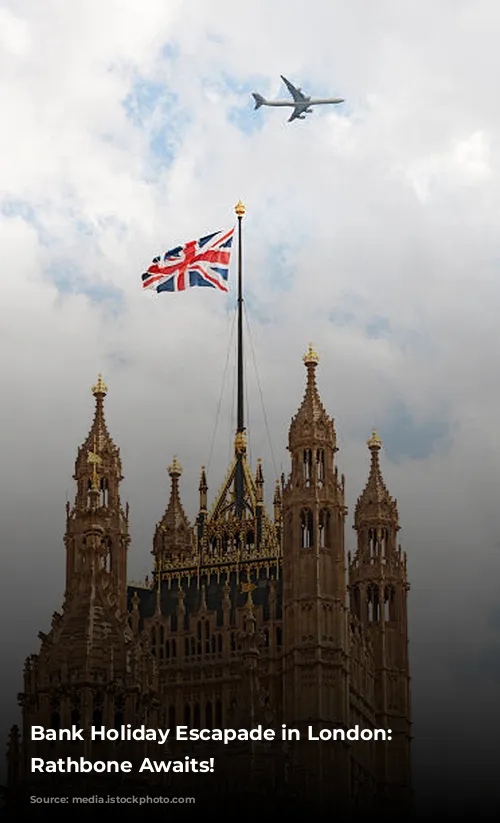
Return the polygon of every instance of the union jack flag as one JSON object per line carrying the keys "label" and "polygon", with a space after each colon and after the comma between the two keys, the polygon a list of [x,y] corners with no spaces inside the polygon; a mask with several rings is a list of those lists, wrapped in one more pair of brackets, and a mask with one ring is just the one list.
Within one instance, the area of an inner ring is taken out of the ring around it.
{"label": "union jack flag", "polygon": [[218,289],[224,292],[228,292],[227,284],[234,231],[234,227],[228,231],[219,231],[167,251],[163,257],[159,256],[154,258],[146,273],[142,273],[142,283],[143,289],[155,289],[158,293],[183,291],[193,287],[209,287]]}

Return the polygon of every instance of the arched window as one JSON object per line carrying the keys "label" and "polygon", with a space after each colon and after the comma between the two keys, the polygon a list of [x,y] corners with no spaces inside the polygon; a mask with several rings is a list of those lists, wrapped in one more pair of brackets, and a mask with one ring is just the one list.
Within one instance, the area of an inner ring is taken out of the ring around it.
{"label": "arched window", "polygon": [[211,729],[213,728],[213,711],[211,702],[206,703],[206,728]]}
{"label": "arched window", "polygon": [[176,724],[175,719],[176,721],[176,714],[175,707],[176,706],[172,705],[169,708],[169,728],[171,729],[175,728]]}
{"label": "arched window", "polygon": [[318,532],[319,542],[319,548],[331,548],[330,527],[330,512],[326,509],[322,509],[319,514]]}
{"label": "arched window", "polygon": [[101,726],[103,723],[103,718],[104,698],[102,693],[99,692],[93,695],[92,710],[92,726]]}
{"label": "arched window", "polygon": [[80,725],[81,717],[81,702],[80,695],[76,695],[72,700],[71,717],[71,724],[72,724],[78,727]]}
{"label": "arched window", "polygon": [[114,704],[114,729],[119,730],[120,726],[123,725],[125,717],[125,701],[123,695],[119,695],[115,697]]}
{"label": "arched window", "polygon": [[305,449],[303,456],[303,469],[304,483],[306,487],[310,487],[312,480],[312,451],[309,449]]}
{"label": "arched window", "polygon": [[215,716],[216,728],[222,728],[223,718],[222,703],[220,699],[219,698],[216,702],[216,709]]}
{"label": "arched window", "polygon": [[184,725],[188,726],[189,729],[191,726],[191,708],[190,706],[187,702],[184,707]]}
{"label": "arched window", "polygon": [[107,478],[102,477],[100,481],[100,496],[101,506],[107,506],[109,501],[109,486]]}
{"label": "arched window", "polygon": [[278,649],[281,649],[282,643],[282,628],[278,626],[276,629],[276,644]]}
{"label": "arched window", "polygon": [[51,702],[51,728],[58,729],[60,728],[60,702],[58,697],[53,697],[50,702]]}
{"label": "arched window", "polygon": [[360,602],[360,591],[358,586],[354,586],[351,592],[351,609],[355,617],[359,618],[361,617],[360,610],[361,603]]}
{"label": "arched window", "polygon": [[380,618],[380,606],[379,591],[378,586],[373,585],[368,588],[367,594],[368,600],[368,620],[371,622],[378,622]]}
{"label": "arched window", "polygon": [[301,511],[301,540],[302,548],[312,548],[314,539],[313,528],[313,515],[310,509],[306,509]]}
{"label": "arched window", "polygon": [[194,728],[198,728],[198,730],[201,726],[201,718],[200,705],[197,703],[195,703],[194,708],[193,720],[193,724]]}
{"label": "arched window", "polygon": [[319,449],[316,456],[317,468],[317,480],[319,488],[323,487],[325,480],[325,455],[323,449]]}

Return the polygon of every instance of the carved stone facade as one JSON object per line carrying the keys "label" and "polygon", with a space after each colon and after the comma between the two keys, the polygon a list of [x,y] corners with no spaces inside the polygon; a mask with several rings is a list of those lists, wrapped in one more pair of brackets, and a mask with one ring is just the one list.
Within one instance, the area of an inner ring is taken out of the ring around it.
{"label": "carved stone facade", "polygon": [[[205,468],[201,469],[199,512],[194,526],[189,523],[180,498],[181,468],[175,457],[170,469],[171,496],[153,538],[154,573],[151,585],[127,585],[128,511],[120,503],[121,459],[105,425],[103,406],[106,389],[100,378],[93,390],[97,407],[91,431],[77,455],[75,474],[77,490],[74,506],[68,508],[65,540],[67,563],[66,593],[62,613],[54,615],[49,634],[40,634],[42,649],[25,663],[22,733],[13,728],[10,739],[9,776],[11,787],[27,778],[32,756],[50,757],[50,744],[30,742],[29,726],[106,725],[190,726],[194,728],[237,728],[261,724],[277,729],[279,741],[246,749],[239,758],[232,747],[211,788],[223,795],[241,783],[277,794],[314,795],[329,803],[354,808],[379,798],[405,805],[410,798],[410,684],[408,658],[406,557],[396,543],[399,526],[397,506],[385,487],[379,464],[380,439],[374,434],[368,442],[372,461],[367,485],[357,504],[354,519],[359,544],[346,569],[344,477],[338,477],[336,431],[322,404],[316,384],[317,356],[311,348],[304,358],[307,374],[306,394],[289,430],[290,474],[275,485],[272,520],[265,510],[262,466],[250,472],[243,433],[236,435],[234,461],[210,512]],[[347,729],[357,725],[365,729],[392,729],[392,742],[308,743],[307,729]],[[146,756],[144,748],[120,743],[120,758],[135,761]],[[282,723],[303,732],[301,742],[281,741]],[[111,757],[114,742],[86,754]],[[235,487],[243,464],[244,507]],[[190,752],[183,743],[179,758]]]}

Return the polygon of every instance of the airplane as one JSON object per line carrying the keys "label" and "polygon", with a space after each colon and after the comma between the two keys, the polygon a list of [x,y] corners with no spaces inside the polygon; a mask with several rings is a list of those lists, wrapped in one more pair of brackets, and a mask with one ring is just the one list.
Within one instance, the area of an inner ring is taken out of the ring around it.
{"label": "airplane", "polygon": [[327,104],[336,104],[343,103],[345,99],[337,98],[312,98],[304,94],[301,88],[297,88],[288,80],[284,76],[280,76],[293,98],[293,102],[280,100],[274,101],[268,101],[261,95],[257,93],[252,93],[255,103],[254,111],[262,106],[281,107],[295,107],[288,121],[290,122],[296,119],[305,119],[305,115],[312,112],[311,106]]}

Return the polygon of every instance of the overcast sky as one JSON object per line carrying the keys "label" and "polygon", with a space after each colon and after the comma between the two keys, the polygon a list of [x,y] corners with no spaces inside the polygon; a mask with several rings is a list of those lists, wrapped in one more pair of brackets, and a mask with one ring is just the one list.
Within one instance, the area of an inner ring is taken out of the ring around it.
{"label": "overcast sky", "polygon": [[[21,0],[0,4],[0,359],[1,367],[0,488],[2,565],[0,607],[12,669],[5,681],[13,708],[24,657],[38,649],[37,632],[47,629],[64,592],[64,506],[74,495],[72,476],[76,451],[91,426],[94,402],[89,390],[100,371],[109,387],[106,408],[108,426],[123,455],[123,498],[131,505],[130,579],[150,573],[152,536],[169,494],[167,467],[175,453],[184,469],[180,485],[188,515],[195,518],[200,465],[209,461],[220,396],[223,400],[207,479],[212,500],[222,482],[231,450],[234,422],[234,353],[223,382],[236,300],[205,289],[177,295],[141,293],[140,276],[155,255],[172,246],[234,224],[234,205],[241,197],[248,208],[244,223],[246,308],[253,347],[247,346],[247,388],[252,461],[262,455],[269,496],[277,473],[288,469],[286,446],[289,421],[301,401],[306,373],[300,358],[312,340],[321,357],[317,380],[327,409],[335,419],[351,514],[368,472],[367,437],[375,426],[386,444],[382,460],[386,480],[399,505],[411,584],[410,621],[417,765],[432,735],[440,758],[450,763],[466,733],[480,762],[493,738],[478,729],[478,705],[490,725],[498,722],[500,679],[500,465],[498,353],[500,346],[499,23],[497,1],[327,0],[251,2],[156,0]],[[253,108],[250,92],[283,97],[282,73],[312,94],[345,97],[344,106],[317,109],[305,120],[287,124],[288,110]],[[464,723],[451,746],[446,736],[457,722]],[[349,519],[348,544],[355,543]]]}

